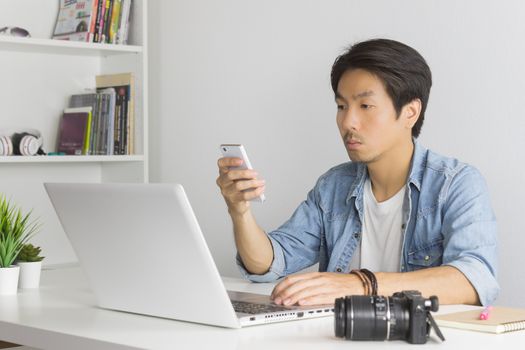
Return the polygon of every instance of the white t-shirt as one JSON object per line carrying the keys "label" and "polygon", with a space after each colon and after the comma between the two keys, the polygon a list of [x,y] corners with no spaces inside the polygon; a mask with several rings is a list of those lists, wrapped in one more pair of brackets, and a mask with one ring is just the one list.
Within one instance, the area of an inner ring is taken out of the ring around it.
{"label": "white t-shirt", "polygon": [[400,263],[403,234],[402,221],[402,210],[406,188],[404,187],[390,199],[379,203],[376,199],[373,193],[370,179],[367,179],[364,188],[364,220],[362,228],[362,232],[361,245],[356,250],[350,264],[350,269],[366,268],[374,272],[398,272],[400,269]]}

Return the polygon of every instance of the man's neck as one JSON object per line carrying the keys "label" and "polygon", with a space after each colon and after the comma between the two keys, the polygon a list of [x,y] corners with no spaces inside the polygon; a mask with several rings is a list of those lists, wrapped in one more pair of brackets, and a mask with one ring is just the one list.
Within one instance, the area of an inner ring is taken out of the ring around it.
{"label": "man's neck", "polygon": [[378,202],[382,202],[392,197],[401,190],[406,183],[410,168],[411,161],[414,150],[414,145],[411,139],[407,142],[405,142],[388,151],[379,159],[371,163],[367,164],[368,171],[370,178],[374,195]]}

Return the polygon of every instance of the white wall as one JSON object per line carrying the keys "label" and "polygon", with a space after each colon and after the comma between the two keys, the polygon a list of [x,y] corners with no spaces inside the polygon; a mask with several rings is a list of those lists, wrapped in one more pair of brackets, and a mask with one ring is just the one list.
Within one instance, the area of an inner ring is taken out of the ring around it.
{"label": "white wall", "polygon": [[386,37],[402,41],[416,48],[427,60],[433,72],[434,82],[421,140],[425,145],[442,154],[454,156],[478,167],[487,179],[500,226],[500,280],[502,288],[499,304],[523,306],[525,254],[520,254],[525,244],[523,217],[525,190],[521,185],[525,169],[521,153],[525,148],[525,122],[521,96],[525,89],[525,23],[523,19],[525,3],[521,1],[417,1],[338,0],[326,1],[298,0],[279,1],[213,0],[179,1],[150,1],[150,55],[151,177],[153,181],[182,183],[186,189],[221,272],[227,275],[238,275],[233,259],[235,253],[229,217],[215,182],[217,172],[218,144],[226,142],[244,143],[255,166],[267,181],[267,203],[254,209],[259,222],[267,230],[274,228],[287,218],[313,185],[317,177],[333,165],[348,160],[335,125],[335,106],[329,82],[330,68],[335,58],[351,42],[377,37]]}

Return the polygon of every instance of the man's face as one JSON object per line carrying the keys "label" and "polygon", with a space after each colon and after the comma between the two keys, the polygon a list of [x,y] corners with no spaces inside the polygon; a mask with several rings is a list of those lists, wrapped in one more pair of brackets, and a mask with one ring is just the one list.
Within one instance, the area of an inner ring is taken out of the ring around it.
{"label": "man's face", "polygon": [[380,159],[397,145],[407,141],[407,137],[411,138],[411,128],[406,128],[407,122],[402,110],[400,119],[398,118],[392,101],[388,95],[381,80],[369,72],[362,69],[355,69],[344,72],[338,84],[336,97],[337,109],[337,124],[349,156],[352,161],[371,163]]}

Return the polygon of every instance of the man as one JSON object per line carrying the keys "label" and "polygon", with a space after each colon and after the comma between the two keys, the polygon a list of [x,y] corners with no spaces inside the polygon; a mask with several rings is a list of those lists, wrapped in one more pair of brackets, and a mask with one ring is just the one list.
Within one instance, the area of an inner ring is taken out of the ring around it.
{"label": "man", "polygon": [[[233,223],[239,266],[246,277],[257,282],[268,282],[286,276],[274,289],[271,296],[275,303],[286,305],[307,305],[333,303],[335,298],[356,294],[371,294],[372,280],[376,280],[378,295],[389,295],[402,290],[420,290],[424,296],[437,295],[443,304],[490,304],[497,296],[499,289],[496,279],[497,245],[496,223],[485,182],[476,169],[459,161],[433,153],[416,142],[422,126],[431,86],[431,72],[423,57],[411,47],[392,40],[376,39],[355,44],[335,61],[330,76],[337,106],[337,125],[351,161],[332,168],[319,178],[315,186],[289,220],[276,230],[267,234],[258,226],[250,210],[249,200],[263,194],[265,184],[253,170],[229,170],[243,161],[236,158],[223,158],[218,161],[220,175],[217,180]],[[319,272],[290,275],[318,262]]]}

